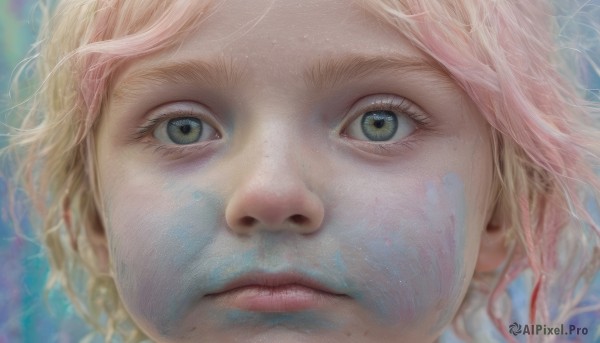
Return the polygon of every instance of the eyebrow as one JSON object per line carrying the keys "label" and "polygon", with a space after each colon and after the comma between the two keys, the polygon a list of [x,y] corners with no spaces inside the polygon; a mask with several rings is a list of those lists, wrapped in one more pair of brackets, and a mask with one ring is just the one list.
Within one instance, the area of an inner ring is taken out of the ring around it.
{"label": "eyebrow", "polygon": [[[304,71],[303,78],[306,86],[319,90],[335,88],[347,82],[366,77],[372,73],[398,72],[426,72],[451,82],[451,78],[442,66],[423,57],[394,54],[395,55],[348,55],[341,57],[328,57],[320,59],[310,67]],[[220,58],[207,61],[194,60],[172,61],[151,65],[126,74],[123,80],[116,85],[113,94],[117,99],[141,94],[148,85],[169,83],[176,84],[183,83],[198,82],[214,88],[230,88],[242,81],[245,76],[245,70],[239,66],[236,66],[232,59]]]}
{"label": "eyebrow", "polygon": [[319,60],[309,69],[305,71],[304,78],[307,86],[319,89],[325,89],[334,88],[349,81],[366,77],[371,74],[375,73],[390,72],[395,73],[418,72],[424,72],[435,75],[451,83],[451,78],[444,68],[440,65],[423,57],[393,54],[395,55],[383,56],[377,55],[373,56],[355,55],[350,55],[340,59],[328,58]]}
{"label": "eyebrow", "polygon": [[126,74],[122,81],[117,83],[114,89],[113,95],[117,98],[123,98],[126,96],[134,96],[143,92],[149,84],[153,84],[160,85],[166,83],[178,84],[183,83],[198,82],[214,88],[220,88],[231,87],[242,80],[244,74],[243,69],[236,67],[232,60],[221,57],[210,61],[191,60],[177,61],[171,61],[150,65],[131,72]]}

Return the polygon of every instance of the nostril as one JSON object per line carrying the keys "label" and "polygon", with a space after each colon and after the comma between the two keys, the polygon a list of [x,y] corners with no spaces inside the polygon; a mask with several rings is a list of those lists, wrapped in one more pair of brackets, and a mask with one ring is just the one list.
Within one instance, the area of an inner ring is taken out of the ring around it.
{"label": "nostril", "polygon": [[[302,226],[307,224],[310,220],[306,216],[298,214],[289,217],[288,219],[291,223]],[[239,220],[239,224],[244,227],[253,227],[258,221],[257,219],[251,216],[244,216]]]}
{"label": "nostril", "polygon": [[293,215],[289,218],[292,223],[299,225],[305,225],[309,220],[306,216],[298,214],[294,215]]}
{"label": "nostril", "polygon": [[254,225],[256,221],[256,219],[252,217],[248,216],[246,216],[240,219],[240,224],[245,227],[250,227]]}

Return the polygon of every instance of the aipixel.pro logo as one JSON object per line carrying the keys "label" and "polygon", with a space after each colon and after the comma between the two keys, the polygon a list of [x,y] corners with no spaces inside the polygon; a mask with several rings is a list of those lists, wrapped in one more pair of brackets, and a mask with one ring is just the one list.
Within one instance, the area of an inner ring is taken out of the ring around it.
{"label": "aipixel.pro logo", "polygon": [[578,327],[575,325],[566,325],[562,324],[555,326],[550,326],[538,324],[524,324],[522,325],[516,322],[509,325],[509,333],[515,336],[520,335],[544,335],[549,336],[553,335],[557,336],[572,335],[588,335],[588,329],[584,327]]}

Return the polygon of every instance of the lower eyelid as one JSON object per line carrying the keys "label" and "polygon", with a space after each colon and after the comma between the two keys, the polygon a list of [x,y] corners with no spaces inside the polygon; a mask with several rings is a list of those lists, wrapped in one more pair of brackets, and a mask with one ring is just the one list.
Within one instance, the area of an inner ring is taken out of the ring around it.
{"label": "lower eyelid", "polygon": [[354,148],[362,151],[371,155],[375,155],[383,157],[390,157],[397,156],[415,149],[422,140],[414,132],[408,137],[401,140],[389,143],[372,143],[374,142],[355,140],[351,139],[347,140],[347,144],[351,145]]}
{"label": "lower eyelid", "polygon": [[214,144],[218,141],[214,140],[209,141],[204,141],[193,144],[185,145],[163,144],[152,141],[146,143],[146,148],[153,149],[153,153],[159,153],[164,158],[171,160],[177,160],[191,156],[195,154],[200,154],[204,155],[210,153]]}

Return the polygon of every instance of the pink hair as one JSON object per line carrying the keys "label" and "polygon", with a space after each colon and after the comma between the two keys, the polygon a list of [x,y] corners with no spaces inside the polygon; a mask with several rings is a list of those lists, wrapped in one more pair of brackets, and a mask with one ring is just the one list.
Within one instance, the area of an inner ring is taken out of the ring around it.
{"label": "pink hair", "polygon": [[[545,323],[565,320],[568,315],[550,317],[549,305],[571,307],[578,305],[570,301],[579,281],[589,284],[591,278],[598,269],[599,223],[595,223],[584,204],[585,197],[598,195],[600,185],[592,167],[599,162],[598,134],[590,114],[598,111],[597,105],[585,104],[567,79],[559,73],[563,66],[558,63],[551,11],[547,1],[491,1],[461,0],[451,4],[413,0],[395,1],[389,0],[380,6],[369,4],[372,8],[442,66],[474,102],[492,127],[497,157],[498,176],[501,182],[501,205],[509,208],[510,222],[521,243],[515,247],[514,256],[499,277],[488,303],[488,314],[508,341],[515,339],[506,332],[507,322],[495,315],[494,304],[510,282],[528,267],[534,275],[529,311],[529,321],[534,324],[538,318]],[[579,263],[561,265],[560,260],[578,261],[565,256],[579,256]],[[570,269],[571,280],[564,280],[565,269]],[[559,240],[565,241],[559,249]]]}
{"label": "pink hair", "polygon": [[[86,111],[85,115],[86,129],[90,129],[101,112],[100,106],[102,101],[107,99],[110,79],[115,75],[118,68],[129,61],[163,50],[181,40],[185,34],[193,31],[202,23],[199,19],[205,11],[206,3],[197,2],[191,7],[187,1],[172,1],[169,5],[157,6],[147,6],[150,12],[144,17],[137,15],[133,18],[127,16],[132,14],[134,5],[121,1],[113,0],[111,1],[102,1],[103,6],[96,11],[91,27],[88,42],[74,52],[81,62],[79,70],[80,92],[82,104]],[[179,37],[174,42],[173,37]]]}

